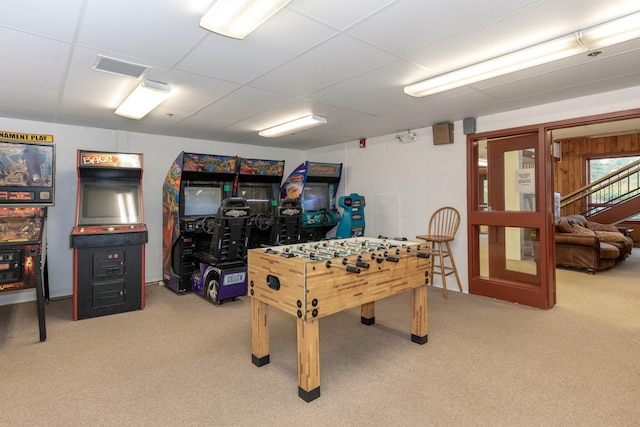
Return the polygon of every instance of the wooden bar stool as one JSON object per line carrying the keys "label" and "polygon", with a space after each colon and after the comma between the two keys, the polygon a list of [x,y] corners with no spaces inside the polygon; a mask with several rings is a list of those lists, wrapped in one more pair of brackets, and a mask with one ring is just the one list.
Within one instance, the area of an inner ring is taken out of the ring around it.
{"label": "wooden bar stool", "polygon": [[[460,222],[460,214],[454,207],[444,207],[437,210],[430,218],[427,235],[419,235],[415,237],[429,243],[429,251],[431,255],[430,272],[431,279],[433,285],[434,274],[441,274],[444,297],[447,298],[446,276],[454,273],[461,293],[462,288],[455,262],[450,247],[449,242],[453,241]],[[450,261],[450,266],[446,265],[445,260],[447,257]]]}

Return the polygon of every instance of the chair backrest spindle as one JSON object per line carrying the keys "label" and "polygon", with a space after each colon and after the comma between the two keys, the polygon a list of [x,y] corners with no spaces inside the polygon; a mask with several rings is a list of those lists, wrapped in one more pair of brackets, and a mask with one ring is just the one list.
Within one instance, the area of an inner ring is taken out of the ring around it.
{"label": "chair backrest spindle", "polygon": [[452,239],[454,238],[460,223],[460,217],[459,213],[455,208],[449,207],[444,207],[437,210],[430,219],[429,224],[429,233],[430,235],[446,237]]}

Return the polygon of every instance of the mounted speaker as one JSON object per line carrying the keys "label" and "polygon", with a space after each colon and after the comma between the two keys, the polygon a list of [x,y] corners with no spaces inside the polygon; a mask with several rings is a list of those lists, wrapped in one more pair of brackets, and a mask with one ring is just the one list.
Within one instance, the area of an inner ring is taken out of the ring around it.
{"label": "mounted speaker", "polygon": [[476,131],[476,118],[474,117],[469,117],[464,119],[463,120],[463,133],[466,135],[470,134],[474,134]]}
{"label": "mounted speaker", "polygon": [[453,143],[453,123],[449,122],[445,123],[436,124],[432,126],[433,132],[434,145],[448,144]]}

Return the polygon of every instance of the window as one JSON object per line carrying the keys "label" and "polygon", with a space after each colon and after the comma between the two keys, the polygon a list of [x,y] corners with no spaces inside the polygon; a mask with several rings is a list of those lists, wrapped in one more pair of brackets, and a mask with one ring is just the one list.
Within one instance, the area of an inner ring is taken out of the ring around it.
{"label": "window", "polygon": [[[588,174],[589,184],[602,180],[603,185],[602,189],[594,193],[590,197],[590,205],[595,208],[601,207],[624,200],[632,196],[637,195],[639,190],[638,185],[639,174],[636,169],[636,172],[627,176],[623,174],[612,176],[609,175],[614,174],[629,165],[640,160],[640,156],[634,156],[609,157],[601,158],[593,158],[588,160]],[[628,219],[635,220],[640,220],[640,214]],[[605,185],[608,181],[612,181],[610,185]],[[608,180],[604,178],[609,176]]]}

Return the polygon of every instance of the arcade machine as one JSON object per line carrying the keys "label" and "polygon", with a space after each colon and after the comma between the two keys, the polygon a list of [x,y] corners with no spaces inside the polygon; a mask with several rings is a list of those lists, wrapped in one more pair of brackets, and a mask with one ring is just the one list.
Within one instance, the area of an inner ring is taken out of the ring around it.
{"label": "arcade machine", "polygon": [[144,223],[142,186],[143,154],[90,151],[78,150],[77,164],[78,180],[76,223],[70,237],[74,255],[73,318],[77,320],[118,313],[143,309],[145,304],[145,245],[148,240],[148,231]]}
{"label": "arcade machine", "polygon": [[246,294],[246,229],[250,211],[245,199],[232,197],[232,189],[237,169],[237,157],[181,152],[169,169],[163,187],[163,280],[165,285],[176,293],[183,294],[192,290],[210,301],[219,303],[226,299],[233,299],[237,296]]}
{"label": "arcade machine", "polygon": [[279,188],[282,180],[284,168],[284,161],[253,159],[240,158],[238,171],[234,185],[234,196],[244,198],[250,207],[251,215],[247,223],[249,236],[248,249],[255,248],[267,245],[272,245],[272,230],[274,209],[277,205],[279,194]]}
{"label": "arcade machine", "polygon": [[44,306],[46,278],[42,278],[46,255],[45,231],[46,209],[54,204],[54,145],[49,143],[32,143],[13,141],[0,141],[0,293],[24,289],[35,288],[36,294],[40,341],[46,341],[46,330]]}
{"label": "arcade machine", "polygon": [[[250,215],[250,208],[246,200],[242,198],[232,197],[223,200],[213,221],[205,220],[205,233],[211,234],[209,250],[205,250],[196,252],[196,259],[198,263],[198,271],[192,275],[192,290],[211,302],[221,304],[227,300],[234,300],[239,296],[246,296],[247,286],[247,266],[246,262],[248,238],[248,222]],[[207,228],[209,224],[213,224],[212,229]]]}
{"label": "arcade machine", "polygon": [[338,203],[343,210],[339,224],[336,233],[336,238],[363,237],[364,235],[365,225],[364,208],[366,203],[364,196],[361,196],[356,193],[351,193],[349,196],[340,196]]}
{"label": "arcade machine", "polygon": [[297,167],[289,176],[281,188],[281,198],[292,198],[300,201],[302,212],[303,241],[317,241],[325,238],[327,233],[338,224],[339,216],[336,208],[335,197],[341,177],[342,164],[316,163],[307,161]]}
{"label": "arcade machine", "polygon": [[284,245],[298,243],[302,243],[302,211],[299,200],[291,198],[280,199],[274,210],[272,217],[272,227],[270,240],[273,245]]}

